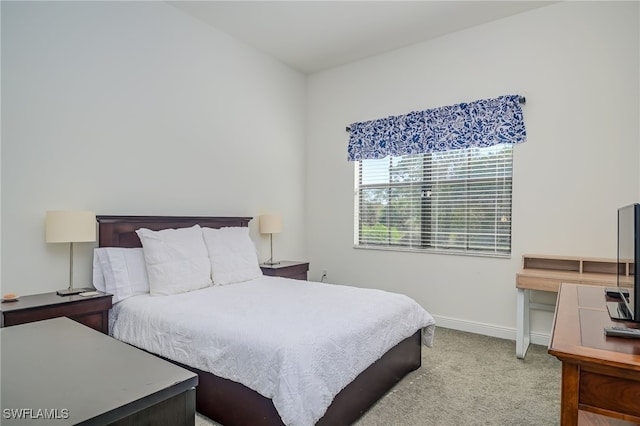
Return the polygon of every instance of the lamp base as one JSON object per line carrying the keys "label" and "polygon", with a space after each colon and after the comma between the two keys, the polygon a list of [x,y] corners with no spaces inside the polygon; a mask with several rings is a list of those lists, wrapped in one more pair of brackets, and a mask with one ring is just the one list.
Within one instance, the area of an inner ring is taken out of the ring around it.
{"label": "lamp base", "polygon": [[62,296],[67,296],[76,295],[83,292],[89,291],[93,291],[93,289],[89,288],[74,288],[70,289],[66,288],[68,289],[58,290],[56,291],[57,295]]}
{"label": "lamp base", "polygon": [[277,265],[281,263],[280,261],[266,261],[268,262],[264,262],[263,265],[270,266],[272,266]]}

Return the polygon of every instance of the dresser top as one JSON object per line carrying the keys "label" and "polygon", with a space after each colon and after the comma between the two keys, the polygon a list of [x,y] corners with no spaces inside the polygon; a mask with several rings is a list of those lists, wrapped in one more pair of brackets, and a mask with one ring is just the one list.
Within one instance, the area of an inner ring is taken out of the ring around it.
{"label": "dresser top", "polygon": [[[91,424],[108,424],[141,409],[181,393],[196,386],[198,381],[197,376],[191,372],[66,318],[56,318],[47,320],[0,329],[2,373],[1,382],[1,399],[2,409],[43,408],[58,410],[59,419],[48,419],[44,422],[49,425],[63,425],[87,422]],[[24,424],[24,420],[3,419],[3,425]],[[67,410],[66,419],[63,410]]]}

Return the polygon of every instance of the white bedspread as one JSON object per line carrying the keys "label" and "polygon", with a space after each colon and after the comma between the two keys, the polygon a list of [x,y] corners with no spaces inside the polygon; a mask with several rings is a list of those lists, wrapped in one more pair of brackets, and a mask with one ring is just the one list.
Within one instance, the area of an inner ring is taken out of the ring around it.
{"label": "white bedspread", "polygon": [[267,276],[250,281],[226,286],[217,286],[170,296],[156,296],[142,295],[129,298],[115,305],[113,309],[112,335],[118,339],[162,356],[240,383],[271,399],[285,424],[298,426],[313,425],[321,418],[337,393],[393,346],[423,327],[423,344],[431,346],[435,322],[432,316],[408,296],[383,291],[309,282]]}

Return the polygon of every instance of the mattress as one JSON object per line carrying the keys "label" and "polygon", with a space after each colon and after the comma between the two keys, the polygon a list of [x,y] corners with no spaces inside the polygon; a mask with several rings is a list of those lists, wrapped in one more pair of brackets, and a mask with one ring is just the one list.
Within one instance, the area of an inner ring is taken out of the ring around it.
{"label": "mattress", "polygon": [[423,344],[431,347],[435,322],[433,317],[412,299],[404,295],[378,290],[264,276],[250,281],[224,286],[216,286],[171,296],[138,295],[122,301],[113,306],[111,332],[115,338],[167,358],[245,385],[271,400],[286,425],[313,425],[321,418],[336,395],[359,374],[400,341],[423,329]]}

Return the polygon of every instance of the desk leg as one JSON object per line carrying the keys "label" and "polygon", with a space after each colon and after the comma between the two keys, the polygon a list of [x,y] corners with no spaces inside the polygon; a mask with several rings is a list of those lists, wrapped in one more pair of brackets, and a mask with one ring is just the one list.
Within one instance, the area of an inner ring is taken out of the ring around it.
{"label": "desk leg", "polygon": [[516,357],[523,360],[525,356],[530,343],[530,290],[519,288],[517,290],[517,318],[516,341]]}
{"label": "desk leg", "polygon": [[561,426],[577,426],[578,422],[579,404],[578,405],[579,393],[579,379],[580,375],[579,368],[577,364],[568,363],[563,361],[562,366],[561,404]]}

